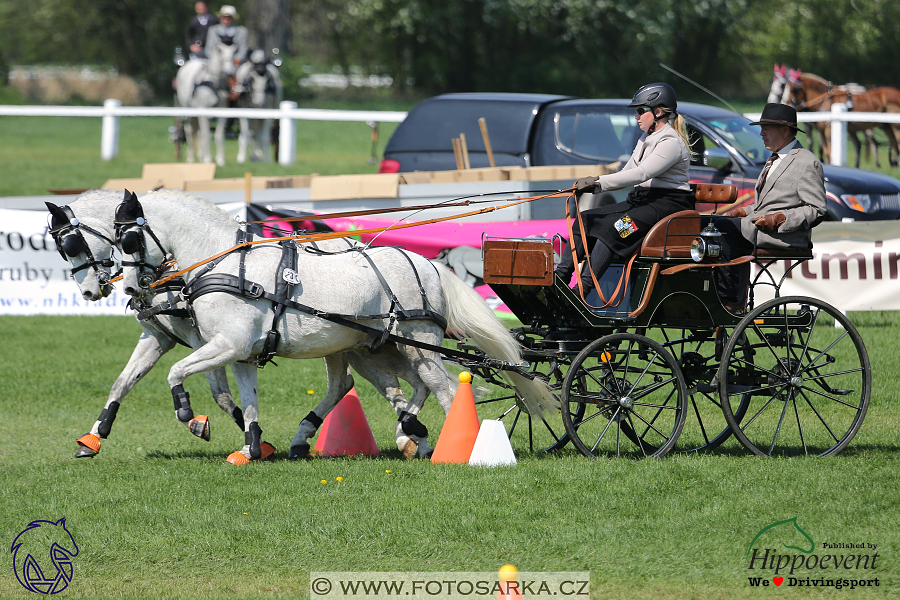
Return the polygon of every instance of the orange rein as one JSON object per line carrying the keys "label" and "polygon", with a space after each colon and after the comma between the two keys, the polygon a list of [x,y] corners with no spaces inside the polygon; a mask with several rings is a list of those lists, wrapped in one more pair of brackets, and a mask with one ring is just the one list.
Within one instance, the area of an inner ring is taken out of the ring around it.
{"label": "orange rein", "polygon": [[[241,248],[253,245],[290,240],[300,243],[332,239],[337,239],[372,233],[381,233],[393,229],[400,229],[452,220],[465,217],[488,213],[494,211],[545,198],[558,197],[564,197],[573,192],[574,188],[548,194],[521,198],[516,201],[499,206],[485,208],[461,214],[404,224],[392,225],[386,228],[375,228],[342,232],[330,232],[297,236],[287,236],[240,243],[211,257],[163,278],[151,284],[151,288],[161,285],[177,277]],[[314,215],[310,215],[301,220],[318,220],[322,217]],[[404,210],[414,210],[409,207]]]}

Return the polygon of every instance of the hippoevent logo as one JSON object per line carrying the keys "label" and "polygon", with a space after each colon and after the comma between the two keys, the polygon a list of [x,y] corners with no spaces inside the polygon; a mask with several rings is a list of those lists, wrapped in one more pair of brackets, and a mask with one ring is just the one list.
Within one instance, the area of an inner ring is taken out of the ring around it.
{"label": "hippoevent logo", "polygon": [[15,574],[20,584],[29,591],[44,594],[57,594],[66,588],[72,579],[73,573],[73,559],[77,556],[79,551],[73,536],[66,527],[65,517],[55,522],[42,520],[33,521],[17,535],[12,544],[11,550]]}
{"label": "hippoevent logo", "polygon": [[881,586],[876,572],[880,557],[877,551],[877,544],[865,541],[815,542],[812,536],[798,524],[796,517],[768,524],[758,532],[749,545],[746,556],[749,570],[754,571],[748,578],[750,587],[825,587],[838,589]]}

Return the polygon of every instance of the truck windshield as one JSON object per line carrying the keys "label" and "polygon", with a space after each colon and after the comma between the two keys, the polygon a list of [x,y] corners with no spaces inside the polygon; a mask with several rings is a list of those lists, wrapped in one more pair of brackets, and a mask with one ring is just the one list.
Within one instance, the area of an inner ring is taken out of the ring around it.
{"label": "truck windshield", "polygon": [[716,133],[732,145],[734,149],[755,163],[763,164],[771,153],[766,149],[760,136],[760,127],[756,125],[750,125],[751,121],[741,116],[720,118],[712,118],[705,122],[714,129]]}

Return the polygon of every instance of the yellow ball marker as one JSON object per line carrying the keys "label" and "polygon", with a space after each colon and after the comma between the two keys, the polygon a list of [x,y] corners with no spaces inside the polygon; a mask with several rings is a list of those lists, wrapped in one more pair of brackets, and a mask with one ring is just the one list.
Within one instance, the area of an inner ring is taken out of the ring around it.
{"label": "yellow ball marker", "polygon": [[516,581],[518,576],[518,571],[515,566],[510,564],[506,564],[501,567],[498,572],[499,579],[504,582],[509,582]]}
{"label": "yellow ball marker", "polygon": [[472,379],[472,377],[471,373],[467,372],[463,372],[459,374],[458,378],[460,383],[471,383]]}

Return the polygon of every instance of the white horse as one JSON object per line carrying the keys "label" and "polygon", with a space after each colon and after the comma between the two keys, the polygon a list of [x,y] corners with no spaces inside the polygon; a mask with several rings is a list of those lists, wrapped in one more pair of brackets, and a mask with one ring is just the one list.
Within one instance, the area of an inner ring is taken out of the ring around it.
{"label": "white horse", "polygon": [[[144,329],[131,358],[111,389],[106,405],[91,430],[78,440],[79,448],[76,457],[93,456],[99,452],[101,438],[107,438],[121,401],[134,385],[154,366],[161,356],[174,347],[178,342],[196,349],[203,343],[189,318],[179,313],[159,312],[176,306],[178,311],[185,307],[180,295],[170,288],[162,290],[154,287],[154,293],[135,299],[138,320]],[[114,214],[121,197],[120,192],[94,190],[83,195],[69,206],[61,207],[47,203],[53,217],[52,226],[59,246],[72,266],[75,280],[86,300],[95,301],[107,296],[111,290],[109,267],[100,265],[91,271],[92,257],[109,256],[112,248]],[[406,411],[408,404],[396,376],[383,372],[378,368],[382,358],[366,352],[347,356],[353,369],[371,383],[381,395],[389,401],[400,419],[395,430],[397,447],[409,457],[416,453],[423,457],[431,451],[426,438]],[[214,398],[224,412],[232,416],[243,432],[244,428],[242,410],[235,405],[223,368],[207,372]],[[205,415],[193,419],[186,411],[190,411],[189,402],[176,406],[176,417],[187,422],[191,433],[208,440],[210,435],[209,422]],[[345,238],[304,244],[308,251],[341,251],[357,245]],[[232,367],[238,382],[255,381],[256,366],[242,376],[237,373],[247,366],[236,362]],[[148,193],[148,197],[166,196],[177,202],[192,197],[179,192],[160,191]],[[74,216],[86,235],[68,225]],[[412,386],[422,385],[417,376],[410,376]],[[72,243],[69,237],[81,239],[84,245]],[[318,407],[320,414],[328,414],[325,406]]]}
{"label": "white horse", "polygon": [[[250,53],[248,61],[240,65],[236,73],[237,86],[242,91],[238,101],[241,108],[266,108],[270,109],[278,107],[283,97],[283,90],[278,68],[269,61],[264,50],[256,49]],[[271,140],[272,119],[251,119],[241,118],[241,131],[237,161],[240,165],[245,162],[249,146],[251,161],[260,161],[269,162],[269,152]]]}
{"label": "white horse", "polygon": [[[188,289],[200,290],[204,279],[211,284],[210,293],[192,295],[191,302],[200,336],[207,343],[172,367],[168,379],[175,401],[188,398],[182,384],[187,377],[241,361],[259,359],[268,350],[286,358],[325,358],[329,383],[324,400],[302,421],[291,445],[291,456],[306,455],[310,439],[332,407],[354,386],[348,368],[349,354],[365,355],[376,362],[380,371],[423,384],[414,384],[406,415],[411,439],[427,437],[427,430],[415,419],[430,390],[448,412],[459,383],[445,370],[439,351],[446,325],[469,336],[488,357],[517,365],[521,360],[519,345],[478,294],[447,270],[414,253],[392,248],[381,248],[335,255],[289,254],[269,244],[246,253],[242,269],[240,253],[232,252],[187,273]],[[181,265],[194,265],[234,247],[238,226],[226,213],[200,199],[147,196],[143,206],[133,193],[116,211],[117,241],[124,254],[139,258],[124,270],[125,292],[136,297],[146,293],[147,265],[160,264],[168,253]],[[261,458],[255,369],[240,375],[252,381],[239,382],[245,424],[245,444],[239,453],[250,460]],[[507,374],[533,414],[556,408],[557,402],[545,383],[514,371]],[[385,343],[379,352],[371,355],[369,348],[383,341],[382,326],[404,343]],[[227,286],[238,285],[248,293],[240,295]],[[287,306],[279,318],[273,317],[280,304]],[[290,259],[290,267],[282,260],[286,254]],[[358,329],[376,323],[375,329]]]}
{"label": "white horse", "polygon": [[[179,69],[176,75],[176,90],[179,106],[191,108],[211,108],[227,105],[228,98],[234,93],[228,79],[233,80],[237,68],[234,64],[234,55],[237,49],[237,45],[219,44],[212,48],[208,49],[209,59],[191,59]],[[209,117],[184,118],[184,128],[187,145],[186,162],[192,163],[196,160],[205,163],[212,162]],[[225,118],[218,118],[215,131],[216,154],[216,163],[220,166],[225,166]]]}
{"label": "white horse", "polygon": [[[99,453],[102,439],[107,439],[122,400],[130,391],[155,365],[162,356],[180,343],[193,348],[203,344],[189,319],[172,310],[179,310],[178,294],[170,286],[147,298],[142,305],[136,307],[136,316],[143,330],[130,359],[112,386],[101,414],[88,433],[77,440],[78,446],[75,457],[92,457]],[[115,209],[121,200],[121,192],[109,190],[92,190],[82,196],[70,206],[60,207],[48,202],[47,206],[51,213],[51,229],[58,246],[73,268],[73,276],[86,301],[97,301],[111,293],[109,265],[100,265],[94,270],[83,266],[90,264],[92,256],[110,256],[114,232],[110,225]],[[232,417],[242,432],[244,427],[241,409],[234,402],[224,369],[217,369],[206,373],[214,400],[226,414]],[[210,440],[210,431],[207,415],[201,415],[194,419],[192,414],[187,424],[190,431],[203,439]],[[90,205],[91,211],[81,210],[85,205]],[[83,215],[88,212],[97,216]]]}

